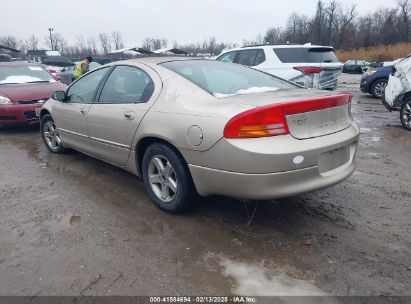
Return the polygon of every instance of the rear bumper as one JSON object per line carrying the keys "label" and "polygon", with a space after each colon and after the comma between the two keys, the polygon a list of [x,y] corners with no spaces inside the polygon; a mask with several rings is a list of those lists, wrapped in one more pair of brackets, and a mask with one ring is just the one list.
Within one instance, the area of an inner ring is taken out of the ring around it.
{"label": "rear bumper", "polygon": [[338,84],[338,79],[341,73],[341,69],[337,69],[332,72],[322,72],[319,74],[303,74],[290,80],[296,83],[307,88],[325,90],[333,90],[337,88]]}
{"label": "rear bumper", "polygon": [[[335,134],[304,140],[298,140],[285,136],[262,139],[242,143],[241,140],[234,143],[224,141],[206,152],[202,152],[202,157],[190,155],[188,161],[191,174],[198,193],[203,196],[220,195],[244,199],[256,199],[267,200],[291,196],[324,188],[334,185],[348,178],[355,171],[355,157],[358,146],[359,136],[359,129],[355,124],[351,127]],[[210,168],[204,160],[209,159],[208,163],[212,160],[214,168]],[[301,159],[302,155],[303,163],[294,162],[296,157]],[[225,145],[219,149],[218,145]]]}
{"label": "rear bumper", "polygon": [[328,174],[321,174],[318,167],[313,167],[285,172],[265,174],[248,174],[223,171],[207,168],[189,165],[192,176],[198,192],[201,196],[220,195],[243,199],[262,200],[267,200],[288,197],[325,188],[339,183],[348,178],[355,171],[355,163],[352,158],[348,163],[332,172],[328,172]]}
{"label": "rear bumper", "polygon": [[35,114],[35,109],[42,107],[42,104],[36,104],[24,105],[15,104],[11,105],[0,105],[0,125],[14,125],[19,124],[34,125],[39,123],[39,119]]}

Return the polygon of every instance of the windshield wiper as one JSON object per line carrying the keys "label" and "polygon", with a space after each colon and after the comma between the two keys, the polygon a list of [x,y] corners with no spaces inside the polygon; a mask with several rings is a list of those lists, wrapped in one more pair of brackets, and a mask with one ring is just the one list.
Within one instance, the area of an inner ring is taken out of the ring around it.
{"label": "windshield wiper", "polygon": [[51,81],[42,80],[40,81],[36,81],[26,82],[29,83],[47,83],[45,82],[49,83]]}
{"label": "windshield wiper", "polygon": [[4,85],[13,84],[21,84],[19,83],[0,83],[0,85]]}

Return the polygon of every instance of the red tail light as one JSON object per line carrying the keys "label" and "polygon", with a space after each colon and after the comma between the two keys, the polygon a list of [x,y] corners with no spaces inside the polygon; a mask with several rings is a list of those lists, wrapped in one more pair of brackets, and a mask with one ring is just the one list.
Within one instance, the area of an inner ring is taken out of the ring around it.
{"label": "red tail light", "polygon": [[48,70],[50,74],[57,74],[57,71],[53,69],[49,69],[51,70]]}
{"label": "red tail light", "polygon": [[301,66],[303,67],[294,67],[294,69],[299,71],[305,74],[315,74],[319,73],[324,70],[323,69],[319,67],[307,67]]}
{"label": "red tail light", "polygon": [[352,95],[348,93],[338,95],[322,97],[304,100],[294,101],[259,107],[241,113],[232,118],[226,125],[224,131],[224,138],[252,138],[269,137],[289,134],[289,131],[286,119],[286,115],[290,115],[315,111],[340,106],[351,103]]}
{"label": "red tail light", "polygon": [[246,111],[237,115],[228,122],[224,130],[224,137],[229,138],[249,138],[266,137],[289,134],[289,132],[282,105],[273,105],[260,107]]}

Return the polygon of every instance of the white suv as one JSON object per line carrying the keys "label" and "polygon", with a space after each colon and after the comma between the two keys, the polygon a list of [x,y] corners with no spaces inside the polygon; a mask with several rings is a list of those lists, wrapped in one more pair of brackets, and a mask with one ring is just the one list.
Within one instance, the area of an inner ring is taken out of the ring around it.
{"label": "white suv", "polygon": [[319,46],[308,44],[303,45],[259,45],[225,50],[215,59],[224,62],[232,62],[245,65],[294,82],[308,88],[325,89],[334,90],[337,86],[337,80],[342,71],[343,64],[337,58],[332,47],[324,46]]}

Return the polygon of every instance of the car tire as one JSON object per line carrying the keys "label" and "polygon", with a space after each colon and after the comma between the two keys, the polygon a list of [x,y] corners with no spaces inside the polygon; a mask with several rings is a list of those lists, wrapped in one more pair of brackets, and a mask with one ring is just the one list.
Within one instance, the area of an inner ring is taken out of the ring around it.
{"label": "car tire", "polygon": [[384,95],[385,89],[388,83],[388,81],[384,79],[380,79],[380,80],[375,81],[371,88],[371,93],[374,98],[378,99],[382,99]]}
{"label": "car tire", "polygon": [[400,113],[401,124],[406,130],[411,131],[411,98],[405,101],[401,108]]}
{"label": "car tire", "polygon": [[58,130],[50,114],[45,114],[47,115],[42,116],[40,122],[40,130],[42,138],[46,146],[50,152],[58,154],[66,152],[68,149],[62,144]]}
{"label": "car tire", "polygon": [[149,196],[156,206],[163,210],[172,213],[180,213],[185,211],[192,207],[197,197],[194,185],[187,165],[178,153],[168,146],[161,143],[154,143],[147,147],[143,157],[142,166],[142,174],[146,190]]}

